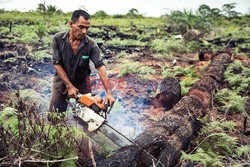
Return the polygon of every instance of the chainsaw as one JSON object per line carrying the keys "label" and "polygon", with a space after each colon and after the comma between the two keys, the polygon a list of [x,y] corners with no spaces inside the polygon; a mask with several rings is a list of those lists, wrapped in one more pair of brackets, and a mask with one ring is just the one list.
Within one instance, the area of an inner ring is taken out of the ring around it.
{"label": "chainsaw", "polygon": [[107,137],[115,144],[120,147],[122,147],[135,144],[131,141],[131,140],[118,131],[108,124],[107,119],[106,119],[108,114],[109,114],[117,100],[116,100],[114,104],[110,106],[107,104],[103,104],[103,100],[99,97],[95,96],[93,96],[90,94],[79,94],[76,99],[76,103],[71,103],[70,100],[68,102],[71,107],[73,111],[74,117],[76,117],[81,120],[86,124],[87,124],[87,128],[89,132],[95,132],[97,131],[102,133]]}
{"label": "chainsaw", "polygon": [[145,150],[118,131],[108,124],[107,119],[106,119],[108,114],[109,114],[112,109],[114,104],[117,103],[117,99],[113,105],[109,106],[102,103],[102,99],[98,97],[93,96],[90,94],[79,94],[77,97],[75,105],[74,105],[68,101],[68,102],[71,106],[75,117],[82,120],[83,121],[87,124],[87,128],[89,132],[93,132],[97,131],[102,133],[116,145],[121,148],[126,146],[133,145],[141,149],[149,159],[153,160],[146,166],[159,166],[158,165],[154,165],[154,163],[158,164],[162,167],[164,167],[164,165],[154,157]]}

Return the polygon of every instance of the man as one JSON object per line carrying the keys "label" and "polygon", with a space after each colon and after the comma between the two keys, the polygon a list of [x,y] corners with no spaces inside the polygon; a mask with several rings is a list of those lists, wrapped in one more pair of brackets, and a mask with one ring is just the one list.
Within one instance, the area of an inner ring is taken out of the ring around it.
{"label": "man", "polygon": [[89,61],[90,59],[94,64],[96,68],[106,91],[106,103],[113,104],[115,100],[114,100],[108,79],[107,73],[101,57],[100,55],[100,51],[96,43],[89,37],[87,35],[88,28],[90,27],[90,15],[86,12],[82,10],[77,10],[72,13],[71,22],[69,20],[70,30],[66,32],[55,34],[53,41],[53,64],[56,71],[53,81],[52,92],[51,99],[49,107],[49,111],[56,111],[61,112],[66,111],[67,107],[67,102],[66,100],[67,96],[73,98],[77,98],[77,94],[80,93],[84,94],[87,93],[91,93],[91,90],[87,89],[87,79],[90,74]]}

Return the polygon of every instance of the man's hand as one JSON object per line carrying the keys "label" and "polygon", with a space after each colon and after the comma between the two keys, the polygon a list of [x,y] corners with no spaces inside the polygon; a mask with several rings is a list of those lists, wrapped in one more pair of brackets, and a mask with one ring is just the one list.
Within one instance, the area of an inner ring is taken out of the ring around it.
{"label": "man's hand", "polygon": [[109,81],[106,71],[105,66],[100,66],[102,67],[97,68],[98,73],[104,86],[107,93],[105,100],[105,104],[106,103],[111,106],[112,105],[114,104],[115,100],[112,94],[112,88],[109,82]]}
{"label": "man's hand", "polygon": [[105,102],[106,103],[111,106],[114,104],[115,100],[111,93],[110,93],[106,95]]}
{"label": "man's hand", "polygon": [[77,95],[79,91],[76,87],[74,87],[70,81],[66,73],[62,67],[61,65],[58,64],[54,65],[54,66],[56,70],[56,73],[59,75],[66,87],[68,91],[68,96],[71,98],[77,98]]}
{"label": "man's hand", "polygon": [[77,93],[78,95],[79,90],[72,85],[73,86],[68,87],[68,96],[71,98],[77,98]]}

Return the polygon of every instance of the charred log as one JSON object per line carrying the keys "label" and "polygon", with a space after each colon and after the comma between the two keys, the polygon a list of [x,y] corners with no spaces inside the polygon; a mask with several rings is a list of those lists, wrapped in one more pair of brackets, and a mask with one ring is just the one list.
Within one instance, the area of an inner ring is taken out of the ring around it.
{"label": "charred log", "polygon": [[15,38],[12,36],[5,36],[0,34],[0,38],[3,39],[9,39],[10,40]]}
{"label": "charred log", "polygon": [[[104,167],[108,166],[112,167],[121,166],[119,167],[135,166],[139,167],[158,166],[156,167],[165,166],[174,166],[178,163],[180,156],[180,150],[186,150],[192,138],[197,132],[200,125],[196,118],[198,116],[204,116],[212,104],[213,94],[218,85],[222,80],[222,76],[226,63],[231,63],[230,54],[226,53],[221,53],[216,55],[210,65],[207,69],[204,76],[198,81],[194,85],[189,91],[187,96],[183,97],[173,108],[164,114],[160,121],[156,121],[141,134],[137,138],[135,141],[136,145],[123,148],[117,151],[114,155],[107,159],[97,162],[98,165]],[[145,156],[143,156],[145,152],[147,152],[154,157],[149,161],[144,161]],[[136,147],[137,143],[141,148]],[[153,161],[157,158],[157,162]]]}
{"label": "charred log", "polygon": [[0,51],[2,51],[5,47],[4,43],[0,41]]}
{"label": "charred log", "polygon": [[[113,50],[118,51],[125,51],[129,53],[131,53],[135,50],[133,48],[129,47],[125,47],[110,45],[106,45],[106,47],[104,48]],[[134,47],[136,46],[131,46]]]}
{"label": "charred log", "polygon": [[133,40],[137,39],[137,36],[135,35],[126,34],[121,32],[119,32],[116,34],[119,38],[124,39],[135,39]]}
{"label": "charred log", "polygon": [[88,36],[92,37],[93,38],[100,38],[104,40],[111,40],[112,38],[109,34],[105,32],[101,32],[97,33],[88,32]]}
{"label": "charred log", "polygon": [[212,59],[213,55],[213,54],[210,50],[206,49],[202,49],[198,51],[198,56],[200,61],[207,61]]}
{"label": "charred log", "polygon": [[157,93],[154,99],[153,98],[153,103],[155,108],[163,107],[167,110],[169,110],[180,100],[181,96],[181,87],[177,79],[176,79],[172,77],[168,77],[168,78],[163,79],[158,88]]}
{"label": "charred log", "polygon": [[223,40],[220,38],[216,38],[212,40],[208,40],[209,43],[214,44],[218,46],[227,46],[234,47],[238,45],[236,44],[249,43],[250,41],[250,39],[248,38],[242,38],[234,39],[230,38],[232,39]]}
{"label": "charred log", "polygon": [[9,58],[11,58],[15,57],[15,52],[6,52],[2,54],[0,54],[0,59],[5,60]]}

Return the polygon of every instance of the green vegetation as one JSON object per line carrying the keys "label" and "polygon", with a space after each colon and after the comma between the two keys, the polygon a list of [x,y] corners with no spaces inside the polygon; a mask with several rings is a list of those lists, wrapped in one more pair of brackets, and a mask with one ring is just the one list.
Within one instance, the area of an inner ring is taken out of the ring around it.
{"label": "green vegetation", "polygon": [[234,62],[229,65],[224,73],[224,77],[225,79],[229,84],[232,89],[238,93],[244,93],[247,89],[249,87],[250,79],[250,70],[249,68],[242,65],[241,61],[237,60],[234,61]]}
{"label": "green vegetation", "polygon": [[246,111],[245,106],[246,97],[244,97],[244,95],[249,86],[250,80],[250,72],[249,68],[243,66],[241,62],[237,60],[234,61],[234,62],[229,65],[224,73],[225,82],[226,80],[229,84],[229,88],[225,88],[218,91],[215,96],[215,99],[221,108],[223,110],[230,113],[242,113],[246,116],[250,118]]}
{"label": "green vegetation", "polygon": [[[215,100],[221,105],[222,109],[223,110],[227,112],[228,111],[235,113],[242,113],[247,116],[247,114],[245,110],[245,103],[246,97],[243,97],[237,94],[237,92],[230,90],[226,88],[221,90],[216,93]],[[250,117],[249,114],[248,117]]]}
{"label": "green vegetation", "polygon": [[[197,148],[194,153],[186,154],[188,153],[182,152],[182,154],[181,159],[189,161],[196,163],[200,163],[205,166],[209,167],[210,166],[222,166],[220,167],[226,166],[241,165],[241,162],[244,162],[244,157],[241,155],[246,154],[248,154],[250,150],[249,151],[250,147],[246,145],[244,146],[238,146],[238,139],[228,134],[236,131],[234,123],[229,121],[223,121],[219,122],[216,122],[206,123],[204,127],[201,130],[201,131],[199,135],[199,140],[197,143]],[[223,159],[229,158],[229,157],[233,159],[233,158],[237,158],[238,159],[237,163],[231,162],[231,163]]]}
{"label": "green vegetation", "polygon": [[182,96],[184,96],[186,95],[188,91],[194,83],[198,80],[200,76],[197,74],[196,69],[192,66],[185,67],[179,66],[175,66],[171,68],[163,68],[162,76],[165,78],[166,77],[180,77],[181,81],[180,83],[182,92]]}
{"label": "green vegetation", "polygon": [[138,76],[143,78],[147,78],[149,74],[150,75],[154,74],[157,72],[152,68],[147,66],[143,66],[136,62],[133,62],[133,63],[129,61],[125,60],[124,60],[122,65],[121,66],[121,70],[119,74],[118,73],[118,77],[122,77],[127,75],[130,74],[134,74],[138,75]]}
{"label": "green vegetation", "polygon": [[174,53],[178,52],[176,53],[185,52],[186,50],[184,44],[181,40],[171,39],[167,40],[163,39],[156,39],[152,41],[151,46],[152,49],[157,52],[164,53],[171,53],[176,52]]}
{"label": "green vegetation", "polygon": [[[116,27],[117,31],[113,30],[108,31],[108,34],[112,36],[112,39],[106,41],[100,38],[96,40],[100,42],[115,45],[128,45],[144,47],[149,45],[154,52],[162,54],[176,54],[186,52],[190,53],[196,52],[200,49],[205,48],[209,48],[213,50],[218,50],[222,47],[213,45],[207,43],[207,39],[212,40],[219,37],[223,40],[245,38],[249,38],[250,34],[249,19],[249,15],[241,15],[235,11],[235,3],[230,4],[226,4],[220,8],[212,8],[206,5],[201,5],[197,11],[186,10],[182,11],[172,11],[168,14],[159,18],[144,17],[137,9],[131,9],[124,15],[119,14],[113,15],[109,15],[104,11],[99,11],[92,15],[93,18],[91,23],[93,26],[102,27],[108,26]],[[13,36],[15,38],[10,41],[32,44],[38,43],[46,48],[49,48],[51,44],[52,35],[60,31],[64,31],[68,29],[68,22],[71,13],[64,13],[55,6],[51,5],[39,4],[36,11],[30,12],[8,11],[4,11],[0,13],[0,22],[4,25],[0,27],[0,34]],[[183,35],[190,30],[199,32],[197,38],[187,42],[183,42],[183,40],[174,38],[179,34]],[[117,32],[121,32],[131,35],[136,35],[138,40],[127,39],[121,40],[115,36]],[[96,33],[101,33],[106,32],[101,28],[91,27],[89,32]],[[10,19],[13,24],[13,31],[9,33],[9,25]],[[250,47],[239,44],[236,49],[240,51],[239,47]],[[165,31],[170,27],[171,31]],[[200,38],[200,42],[196,40]],[[38,42],[42,40],[42,44]]]}
{"label": "green vegetation", "polygon": [[145,43],[141,42],[137,40],[127,39],[122,40],[119,38],[115,38],[111,40],[106,42],[107,44],[121,46],[145,46]]}
{"label": "green vegetation", "polygon": [[[144,17],[137,9],[131,9],[125,14],[108,15],[105,11],[99,11],[92,15],[90,32],[96,36],[95,41],[104,44],[131,47],[142,49],[145,57],[149,55],[160,60],[164,63],[172,56],[177,56],[181,59],[181,54],[196,53],[201,49],[217,51],[225,47],[228,41],[232,39],[238,41],[235,49],[236,59],[238,55],[249,58],[250,54],[241,50],[250,48],[249,42],[250,37],[249,14],[244,15],[236,12],[234,3],[222,5],[221,9],[202,5],[195,11],[188,10],[180,11],[173,11],[159,18]],[[33,109],[43,111],[46,107],[46,98],[42,96],[38,92],[46,92],[51,87],[49,81],[41,79],[37,82],[37,92],[30,89],[20,90],[19,97],[12,97],[10,107],[4,108],[0,113],[0,135],[4,135],[4,145],[0,145],[1,160],[8,162],[30,154],[30,158],[49,160],[55,160],[69,158],[77,157],[77,145],[75,141],[79,138],[88,139],[81,130],[67,126],[62,115],[51,116],[57,121],[55,125],[46,122],[44,117],[38,117]],[[29,48],[28,56],[40,62],[45,58],[51,58],[51,45],[53,36],[60,31],[65,31],[69,29],[68,22],[72,13],[64,13],[54,5],[39,4],[38,8],[32,12],[7,11],[0,9],[0,35],[4,42],[22,44],[28,44]],[[199,134],[197,146],[191,153],[182,153],[182,159],[202,164],[204,166],[241,166],[240,162],[244,162],[244,156],[250,153],[250,147],[246,145],[240,145],[239,140],[235,134],[236,129],[234,123],[230,121],[206,123]],[[215,95],[216,106],[219,112],[223,111],[225,116],[229,114],[242,114],[250,118],[245,109],[245,103],[250,81],[250,70],[239,61],[235,61],[227,67],[223,78],[228,88],[221,89]],[[171,76],[180,78],[180,82],[182,90],[182,96],[186,95],[189,89],[200,77],[197,69],[192,66],[185,67],[181,66],[165,67],[159,70],[139,62],[128,60],[127,52],[123,51],[118,53],[114,52],[117,59],[120,72],[117,76],[122,77],[133,75],[140,78],[149,78],[160,71],[163,78]],[[100,152],[108,157],[113,153],[111,146],[100,147]],[[75,166],[74,160],[49,164],[53,166]],[[6,63],[17,62],[17,57],[12,57],[2,61]],[[125,34],[125,38],[120,38],[118,34]],[[42,166],[47,164],[39,163],[33,165]],[[112,62],[109,58],[103,63]],[[160,66],[166,65],[159,62]],[[204,71],[206,66],[199,71]],[[190,33],[190,37],[186,37],[188,33]],[[12,23],[11,32],[9,27]],[[22,104],[23,108],[17,105]]]}
{"label": "green vegetation", "polygon": [[44,35],[45,37],[46,28],[44,24],[39,23],[39,25],[38,23],[35,31],[35,32],[39,38],[41,41]]}
{"label": "green vegetation", "polygon": [[31,51],[30,55],[31,57],[39,61],[44,59],[45,58],[52,58],[52,55],[47,52],[49,51],[45,50],[40,50],[42,51],[38,51],[33,53]]}
{"label": "green vegetation", "polygon": [[47,109],[46,102],[44,98],[39,93],[32,89],[25,89],[17,92],[12,92],[11,97],[11,103],[12,103],[11,107],[17,106],[19,101],[19,99],[16,95],[16,93],[19,93],[20,98],[21,98],[23,103],[30,107],[33,106],[42,111],[46,111],[44,110]]}
{"label": "green vegetation", "polygon": [[122,59],[125,58],[126,54],[126,52],[125,51],[121,51],[121,52],[116,55],[116,56],[118,59]]}
{"label": "green vegetation", "polygon": [[[66,165],[76,166],[74,160],[77,160],[77,144],[76,140],[82,138],[87,141],[86,135],[80,129],[72,127],[68,127],[65,122],[61,115],[56,114],[50,115],[51,119],[61,120],[54,124],[46,123],[44,118],[35,113],[34,109],[30,108],[28,110],[24,110],[24,105],[20,103],[19,109],[12,108],[8,107],[4,109],[0,112],[0,122],[1,140],[2,142],[0,147],[1,149],[1,154],[10,155],[1,159],[1,163],[12,164],[19,163],[16,159],[20,159],[20,163],[22,162],[22,165],[26,166],[30,162],[24,162],[27,160],[36,160],[36,162],[32,162],[32,165],[45,165],[52,164],[57,166],[62,165]],[[53,160],[62,160],[62,162],[53,162]],[[41,160],[49,162],[42,163]]]}
{"label": "green vegetation", "polygon": [[14,57],[10,57],[12,58],[9,58],[3,61],[4,63],[11,62],[16,62],[17,60],[18,59]]}

